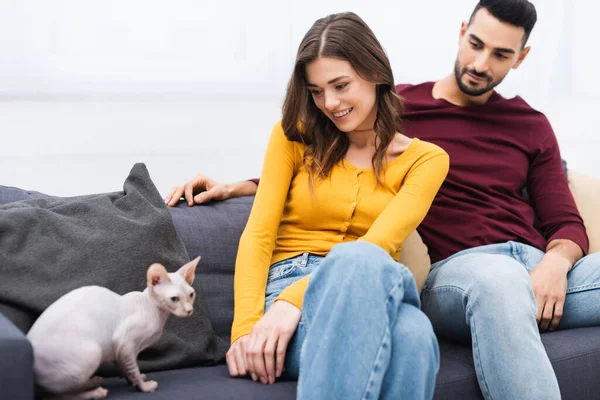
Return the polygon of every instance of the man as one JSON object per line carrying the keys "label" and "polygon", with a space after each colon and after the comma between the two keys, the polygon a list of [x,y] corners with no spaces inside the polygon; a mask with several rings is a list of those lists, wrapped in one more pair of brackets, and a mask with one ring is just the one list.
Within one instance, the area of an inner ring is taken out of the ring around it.
{"label": "man", "polygon": [[[418,229],[429,250],[433,265],[422,293],[422,305],[438,335],[464,343],[472,343],[476,371],[482,393],[486,399],[560,399],[558,384],[538,332],[600,324],[600,252],[583,258],[588,248],[588,238],[568,186],[555,136],[545,116],[534,110],[521,98],[505,99],[492,89],[513,69],[518,68],[531,49],[525,45],[537,18],[534,6],[526,0],[480,0],[468,22],[462,24],[454,73],[439,81],[414,85],[397,85],[397,91],[405,99],[404,125],[407,134],[437,144],[450,154],[450,171],[427,216]],[[166,202],[173,206],[183,193],[189,204],[255,193],[256,187],[252,181],[226,186],[200,176],[182,188],[174,188]],[[520,193],[527,188],[528,201]]]}

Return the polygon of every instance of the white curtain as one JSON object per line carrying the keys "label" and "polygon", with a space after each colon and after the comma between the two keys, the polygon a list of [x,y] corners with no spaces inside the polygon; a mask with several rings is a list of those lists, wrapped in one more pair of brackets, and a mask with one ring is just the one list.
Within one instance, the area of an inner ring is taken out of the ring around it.
{"label": "white curtain", "polygon": [[[3,139],[0,148],[0,183],[40,188],[40,173],[46,173],[43,188],[62,195],[111,189],[124,168],[134,161],[145,161],[154,169],[161,191],[201,170],[226,181],[259,175],[262,155],[271,126],[279,116],[280,104],[298,45],[305,32],[316,19],[333,12],[355,11],[371,26],[389,55],[397,83],[414,83],[441,78],[452,71],[461,21],[468,19],[477,0],[369,0],[255,0],[0,0],[0,129]],[[512,71],[499,89],[507,98],[519,94],[534,107],[546,113],[555,128],[564,157],[580,172],[600,177],[600,171],[591,161],[600,150],[594,115],[598,113],[600,82],[596,77],[600,64],[595,48],[598,39],[596,17],[600,6],[588,0],[534,0],[539,20],[529,40],[533,50],[518,71]],[[84,176],[98,170],[102,171],[93,184]]]}

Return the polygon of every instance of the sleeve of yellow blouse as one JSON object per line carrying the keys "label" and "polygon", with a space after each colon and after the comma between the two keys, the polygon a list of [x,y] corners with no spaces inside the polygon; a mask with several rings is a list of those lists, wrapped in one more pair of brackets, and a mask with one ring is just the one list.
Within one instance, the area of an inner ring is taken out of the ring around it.
{"label": "sleeve of yellow blouse", "polygon": [[234,282],[234,317],[231,336],[231,343],[235,342],[238,338],[250,333],[253,327],[264,314],[265,292],[272,253],[284,206],[289,188],[295,169],[295,153],[294,144],[285,137],[280,121],[273,129],[265,154],[260,182],[248,221],[240,240],[236,260]]}
{"label": "sleeve of yellow blouse", "polygon": [[406,176],[404,183],[394,198],[386,207],[371,226],[367,233],[357,240],[366,241],[378,245],[391,255],[396,252],[404,241],[417,227],[425,217],[431,205],[449,170],[449,156],[441,148],[434,146],[431,151],[425,153],[418,158],[410,169]]}
{"label": "sleeve of yellow blouse", "polygon": [[282,291],[275,301],[284,300],[296,306],[297,308],[302,309],[304,294],[307,288],[310,274],[291,284]]}

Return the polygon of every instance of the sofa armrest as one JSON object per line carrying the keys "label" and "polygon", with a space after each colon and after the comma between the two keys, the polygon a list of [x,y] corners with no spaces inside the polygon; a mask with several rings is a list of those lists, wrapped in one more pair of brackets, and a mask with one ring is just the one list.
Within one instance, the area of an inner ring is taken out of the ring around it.
{"label": "sofa armrest", "polygon": [[589,253],[600,252],[600,179],[595,178],[580,174],[575,171],[569,170],[568,175],[569,185],[580,214],[584,222],[590,243],[589,249]]}
{"label": "sofa armrest", "polygon": [[0,313],[0,393],[2,398],[11,399],[22,399],[26,400],[34,398],[33,356],[33,350],[29,341],[23,333],[9,320],[4,315]]}

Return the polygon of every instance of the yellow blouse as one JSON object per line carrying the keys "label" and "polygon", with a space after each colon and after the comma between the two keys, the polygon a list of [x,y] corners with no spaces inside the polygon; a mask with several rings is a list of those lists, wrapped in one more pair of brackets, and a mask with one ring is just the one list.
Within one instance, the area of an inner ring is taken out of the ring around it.
{"label": "yellow blouse", "polygon": [[[274,263],[307,252],[324,256],[338,243],[360,240],[375,243],[397,259],[403,242],[416,228],[424,218],[449,169],[449,158],[446,152],[436,145],[415,138],[402,154],[384,165],[383,186],[377,186],[373,168],[356,168],[345,160],[334,167],[326,180],[315,179],[314,196],[310,193],[307,173],[303,165],[304,144],[289,141],[285,136],[280,121],[274,126],[266,151],[260,183],[248,221],[240,240],[235,269],[234,288],[235,306],[231,342],[251,332],[252,328],[264,314],[265,296],[269,267]],[[304,293],[308,284],[308,276],[285,288],[276,300],[286,300],[301,309]]]}

